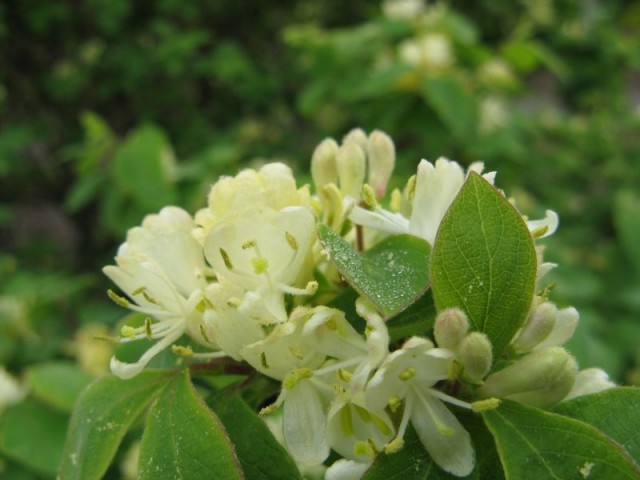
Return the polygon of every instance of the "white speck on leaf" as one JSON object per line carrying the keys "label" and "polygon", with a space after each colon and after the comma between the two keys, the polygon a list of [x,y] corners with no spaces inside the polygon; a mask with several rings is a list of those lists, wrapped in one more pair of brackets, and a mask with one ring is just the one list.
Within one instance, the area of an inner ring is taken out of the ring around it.
{"label": "white speck on leaf", "polygon": [[585,479],[588,478],[594,465],[594,463],[587,461],[586,461],[580,469],[580,472]]}

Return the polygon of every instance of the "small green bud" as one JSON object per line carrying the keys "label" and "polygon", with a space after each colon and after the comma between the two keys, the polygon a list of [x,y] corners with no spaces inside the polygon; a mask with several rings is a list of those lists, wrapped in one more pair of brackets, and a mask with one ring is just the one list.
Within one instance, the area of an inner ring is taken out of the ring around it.
{"label": "small green bud", "polygon": [[532,350],[550,334],[554,327],[556,320],[557,309],[555,305],[549,302],[543,302],[532,310],[522,329],[514,341],[513,346],[517,352],[527,352]]}
{"label": "small green bud", "polygon": [[365,178],[366,164],[365,154],[361,147],[355,142],[346,142],[339,149],[336,157],[338,176],[341,190],[344,195],[358,199],[360,198],[361,190]]}
{"label": "small green bud", "polygon": [[575,382],[577,371],[577,364],[574,358],[564,349],[560,347],[548,347],[531,353],[507,367],[489,376],[477,392],[481,398],[495,397],[514,400],[534,407],[547,408],[562,400],[571,390]]}
{"label": "small green bud", "polygon": [[369,136],[367,144],[367,148],[369,167],[368,182],[373,188],[377,198],[382,198],[385,193],[387,184],[393,171],[395,164],[395,147],[393,141],[388,135],[381,131],[375,130]]}
{"label": "small green bud", "polygon": [[458,348],[459,358],[464,368],[463,375],[466,380],[475,383],[479,382],[488,374],[491,367],[493,358],[492,353],[492,345],[487,335],[481,332],[472,332],[465,337],[460,343]]}
{"label": "small green bud", "polygon": [[443,348],[455,349],[466,335],[469,328],[469,322],[465,313],[458,308],[448,308],[440,312],[436,318],[434,328],[434,335],[436,343]]}
{"label": "small green bud", "polygon": [[336,141],[328,137],[320,143],[314,150],[311,161],[311,171],[313,180],[317,190],[330,183],[337,183],[337,171],[336,158],[339,147]]}

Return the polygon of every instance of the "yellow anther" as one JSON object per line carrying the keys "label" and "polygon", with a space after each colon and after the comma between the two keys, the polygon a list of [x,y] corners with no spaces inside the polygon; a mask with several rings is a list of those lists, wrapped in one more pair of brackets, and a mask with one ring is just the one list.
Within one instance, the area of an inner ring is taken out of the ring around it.
{"label": "yellow anther", "polygon": [[255,240],[249,240],[242,244],[241,248],[246,250],[247,249],[251,248],[255,248],[257,244]]}
{"label": "yellow anther", "polygon": [[131,294],[133,296],[137,295],[145,291],[146,289],[146,287],[145,286],[141,286],[132,291]]}
{"label": "yellow anther", "polygon": [[299,247],[297,241],[294,236],[290,233],[289,232],[285,232],[285,236],[288,244],[294,250],[298,250]]}
{"label": "yellow anther", "polygon": [[146,316],[144,326],[146,335],[150,340],[152,337],[152,331],[151,324],[152,326],[152,321],[150,317],[147,317]]}
{"label": "yellow anther", "polygon": [[372,209],[376,207],[378,204],[375,193],[372,187],[367,184],[363,184],[361,193],[362,199],[366,206]]}
{"label": "yellow anther", "polygon": [[122,337],[129,337],[127,338],[133,337],[136,335],[136,331],[137,329],[128,325],[124,325],[121,329],[120,333]]}
{"label": "yellow anther", "polygon": [[404,441],[401,437],[397,437],[387,444],[384,448],[385,453],[390,454],[395,453],[402,449],[404,445]]}
{"label": "yellow anther", "polygon": [[501,400],[497,398],[488,398],[488,399],[476,401],[471,404],[472,411],[477,413],[485,411],[492,410],[496,408],[501,404]]}
{"label": "yellow anther", "polygon": [[172,352],[177,355],[183,357],[190,357],[194,354],[193,350],[190,346],[186,346],[172,345],[171,348]]}
{"label": "yellow anther", "polygon": [[113,302],[122,307],[128,308],[130,306],[130,302],[125,298],[116,294],[113,290],[110,289],[106,291],[108,296]]}
{"label": "yellow anther", "polygon": [[228,270],[232,270],[233,269],[233,265],[227,252],[223,248],[219,248],[219,251],[225,265]]}
{"label": "yellow anther", "polygon": [[388,400],[388,404],[391,411],[391,412],[395,413],[398,409],[402,403],[402,401],[400,397],[396,396],[390,396]]}
{"label": "yellow anther", "polygon": [[153,297],[149,294],[148,294],[146,290],[144,290],[141,292],[146,301],[152,304],[156,305],[160,305],[158,301]]}
{"label": "yellow anther", "polygon": [[300,359],[302,359],[304,355],[302,350],[299,346],[295,345],[293,345],[289,347],[290,354],[291,353],[295,358]]}
{"label": "yellow anther", "polygon": [[267,363],[266,353],[264,352],[262,352],[260,356],[260,360],[262,367],[266,369],[269,368],[268,361]]}
{"label": "yellow anther", "polygon": [[337,372],[337,374],[340,380],[344,382],[348,382],[352,379],[353,375],[353,373],[341,368]]}
{"label": "yellow anther", "polygon": [[399,379],[403,381],[407,381],[415,376],[416,370],[412,367],[410,367],[405,370],[399,374]]}

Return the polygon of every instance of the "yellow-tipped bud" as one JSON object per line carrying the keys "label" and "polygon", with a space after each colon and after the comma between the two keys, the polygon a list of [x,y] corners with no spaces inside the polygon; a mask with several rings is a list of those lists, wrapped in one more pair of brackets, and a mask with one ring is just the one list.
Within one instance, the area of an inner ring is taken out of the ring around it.
{"label": "yellow-tipped bud", "polygon": [[549,347],[531,353],[509,366],[489,376],[477,392],[483,398],[497,397],[514,400],[529,405],[542,408],[550,407],[564,398],[571,390],[575,382],[577,371],[577,364],[575,360],[567,351],[560,347]]}
{"label": "yellow-tipped bud", "polygon": [[336,158],[339,147],[336,141],[328,137],[320,143],[314,150],[311,161],[311,172],[313,180],[317,190],[330,183],[337,183],[337,179],[338,175],[337,171]]}
{"label": "yellow-tipped bud", "polygon": [[492,345],[486,334],[479,332],[472,332],[465,337],[460,343],[458,348],[459,358],[464,368],[463,373],[464,378],[469,381],[475,383],[479,382],[488,374],[492,364]]}
{"label": "yellow-tipped bud", "polygon": [[434,335],[436,343],[443,348],[455,349],[466,335],[469,328],[469,322],[465,313],[458,308],[448,308],[440,312],[436,318],[434,328]]}

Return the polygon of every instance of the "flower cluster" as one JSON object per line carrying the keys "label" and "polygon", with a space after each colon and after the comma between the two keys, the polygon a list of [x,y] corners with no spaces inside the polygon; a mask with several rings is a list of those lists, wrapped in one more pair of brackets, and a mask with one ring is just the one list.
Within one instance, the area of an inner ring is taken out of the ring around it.
{"label": "flower cluster", "polygon": [[[310,163],[316,193],[307,185],[298,187],[290,169],[281,163],[266,164],[259,170],[245,170],[234,177],[223,177],[211,187],[207,206],[193,216],[178,207],[166,207],[129,232],[116,257],[116,264],[103,270],[126,296],[108,292],[114,302],[147,316],[143,325],[122,327],[120,342],[150,339],[155,343],[133,364],[111,358],[111,371],[123,379],[135,376],[159,353],[171,346],[176,354],[201,360],[225,357],[250,365],[255,370],[281,383],[280,395],[262,413],[280,412],[283,443],[301,469],[324,465],[332,450],[342,458],[327,469],[326,478],[354,478],[364,471],[379,452],[392,453],[402,448],[404,435],[410,423],[435,464],[453,475],[466,476],[473,470],[475,459],[471,437],[455,413],[460,409],[477,409],[496,404],[495,398],[511,399],[544,408],[566,398],[613,386],[602,370],[577,371],[576,361],[561,347],[574,332],[579,316],[574,308],[558,309],[543,292],[533,299],[528,318],[507,349],[509,360],[495,368],[491,340],[483,333],[472,329],[464,311],[454,307],[437,312],[433,331],[392,343],[385,319],[368,297],[360,296],[353,307],[360,321],[356,322],[332,302],[348,286],[318,240],[317,227],[321,222],[362,252],[390,235],[411,234],[433,245],[441,222],[471,171],[493,184],[496,172],[484,173],[483,163],[473,163],[466,171],[457,163],[441,157],[433,163],[423,160],[404,188],[386,193],[395,162],[395,148],[391,139],[379,130],[368,134],[358,129],[349,133],[340,143],[328,138],[317,147]],[[558,225],[557,214],[548,210],[545,219],[525,222],[534,240],[553,234]],[[538,279],[555,266],[542,260],[542,249],[538,249]],[[186,335],[195,347],[176,345]]]}

